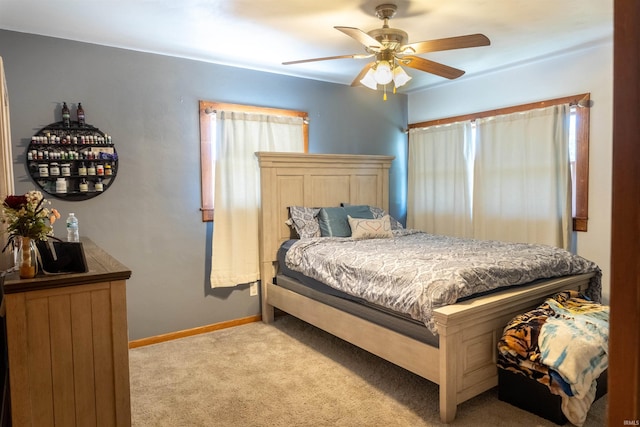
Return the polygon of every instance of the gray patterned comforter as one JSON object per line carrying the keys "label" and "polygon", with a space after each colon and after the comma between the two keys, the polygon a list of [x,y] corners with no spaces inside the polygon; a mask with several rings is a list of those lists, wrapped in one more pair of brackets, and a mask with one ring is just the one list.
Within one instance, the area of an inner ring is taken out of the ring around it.
{"label": "gray patterned comforter", "polygon": [[592,272],[597,273],[591,281],[588,296],[596,302],[600,302],[601,286],[601,271],[595,263],[561,249],[550,246],[464,239],[429,234],[415,230],[394,230],[394,238],[357,240],[349,238],[330,237],[302,239],[293,244],[286,255],[285,261],[288,267],[351,295],[405,314],[424,323],[435,334],[436,328],[432,316],[433,309],[455,302],[460,298],[506,286],[523,284],[541,279]]}

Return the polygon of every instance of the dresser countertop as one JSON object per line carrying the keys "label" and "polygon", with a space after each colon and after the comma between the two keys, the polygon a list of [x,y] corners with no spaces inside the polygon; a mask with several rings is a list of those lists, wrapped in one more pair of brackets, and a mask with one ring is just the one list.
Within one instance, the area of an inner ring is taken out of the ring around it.
{"label": "dresser countertop", "polygon": [[17,271],[5,276],[4,289],[4,293],[7,294],[60,287],[111,281],[129,279],[132,271],[122,264],[98,246],[91,239],[84,237],[80,237],[83,247],[87,264],[88,271],[83,273],[45,274],[39,273],[35,278],[29,279],[20,279]]}

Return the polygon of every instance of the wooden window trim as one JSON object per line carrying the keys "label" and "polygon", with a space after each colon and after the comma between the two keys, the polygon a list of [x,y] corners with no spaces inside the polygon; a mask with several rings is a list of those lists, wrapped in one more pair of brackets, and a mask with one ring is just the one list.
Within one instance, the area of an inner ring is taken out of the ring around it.
{"label": "wooden window trim", "polygon": [[201,173],[201,202],[202,222],[214,221],[214,201],[212,196],[213,192],[211,185],[213,171],[210,166],[212,161],[212,155],[213,151],[211,130],[209,124],[209,113],[217,111],[227,111],[246,112],[264,114],[279,116],[303,117],[304,152],[308,153],[309,127],[308,113],[300,111],[263,107],[206,101],[199,101],[200,143]]}
{"label": "wooden window trim", "polygon": [[448,124],[463,121],[472,121],[483,118],[532,110],[567,103],[582,107],[576,109],[577,121],[580,125],[576,128],[576,196],[575,216],[573,218],[573,231],[588,231],[588,187],[589,165],[589,140],[590,118],[590,93],[582,94],[498,109],[446,118],[409,124],[409,129]]}

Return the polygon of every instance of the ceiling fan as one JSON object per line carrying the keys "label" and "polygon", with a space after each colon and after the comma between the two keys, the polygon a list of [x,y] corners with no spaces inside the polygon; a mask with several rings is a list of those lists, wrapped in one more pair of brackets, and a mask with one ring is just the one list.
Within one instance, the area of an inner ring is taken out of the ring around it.
{"label": "ceiling fan", "polygon": [[400,66],[405,66],[450,79],[454,79],[463,75],[465,71],[423,58],[415,55],[431,52],[473,47],[486,46],[490,44],[490,40],[483,34],[474,34],[412,43],[408,43],[408,35],[405,31],[389,27],[389,20],[395,16],[397,9],[396,4],[382,4],[375,8],[375,15],[384,22],[382,28],[365,32],[357,28],[340,26],[333,27],[364,45],[366,53],[334,56],[283,62],[283,65],[288,65],[319,61],[339,59],[359,59],[375,57],[375,61],[366,64],[350,85],[357,86],[363,85],[377,91],[379,85],[384,86],[386,99],[386,85],[393,82],[393,90],[407,83],[411,78]]}

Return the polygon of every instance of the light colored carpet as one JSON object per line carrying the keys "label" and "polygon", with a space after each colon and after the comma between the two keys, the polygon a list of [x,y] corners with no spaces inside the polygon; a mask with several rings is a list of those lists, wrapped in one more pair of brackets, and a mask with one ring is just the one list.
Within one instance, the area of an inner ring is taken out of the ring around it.
{"label": "light colored carpet", "polygon": [[[134,427],[151,426],[252,426],[288,427],[295,426],[408,426],[415,427],[440,425],[438,409],[438,386],[290,316],[283,316],[270,326],[259,322],[149,346],[132,349],[130,353],[132,419]],[[552,426],[556,424],[498,400],[497,390],[493,389],[458,406],[455,426]],[[600,427],[606,424],[606,396],[594,403],[584,427]]]}

